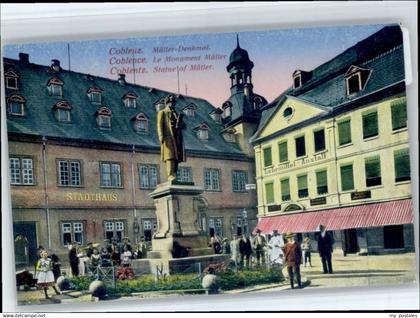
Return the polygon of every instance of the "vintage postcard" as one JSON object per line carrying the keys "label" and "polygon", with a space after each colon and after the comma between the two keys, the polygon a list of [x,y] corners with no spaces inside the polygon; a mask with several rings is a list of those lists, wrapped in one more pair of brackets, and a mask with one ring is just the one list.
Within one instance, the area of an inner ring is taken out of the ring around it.
{"label": "vintage postcard", "polygon": [[416,261],[413,220],[402,31],[400,26],[380,24],[156,37],[11,45],[3,47],[3,83],[6,92],[1,105],[7,109],[9,172],[12,205],[16,284],[19,305],[61,303],[201,294],[277,291],[284,294],[293,289],[305,289],[409,283],[416,281]]}

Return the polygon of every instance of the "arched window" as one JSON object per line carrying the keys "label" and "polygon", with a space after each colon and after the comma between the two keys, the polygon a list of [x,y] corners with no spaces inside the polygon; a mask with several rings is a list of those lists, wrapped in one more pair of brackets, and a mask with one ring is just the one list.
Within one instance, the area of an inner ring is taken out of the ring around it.
{"label": "arched window", "polygon": [[183,109],[184,114],[190,117],[194,117],[195,116],[195,112],[197,108],[198,107],[194,104],[192,103],[190,104]]}
{"label": "arched window", "polygon": [[53,77],[48,81],[47,86],[50,96],[54,96],[61,97],[63,96],[63,89],[64,82],[62,81],[57,77]]}
{"label": "arched window", "polygon": [[8,110],[9,114],[19,116],[24,116],[25,114],[25,105],[26,101],[24,97],[20,95],[14,95],[10,96],[7,101],[8,103]]}
{"label": "arched window", "polygon": [[132,92],[128,93],[123,96],[123,101],[125,106],[129,108],[136,108],[136,101],[138,97],[138,95]]}
{"label": "arched window", "polygon": [[18,89],[18,80],[19,76],[12,70],[10,70],[5,73],[5,80],[6,88],[11,89]]}
{"label": "arched window", "polygon": [[225,141],[232,143],[234,143],[236,142],[236,138],[235,136],[236,130],[232,128],[226,129],[228,130],[223,131],[222,135]]}
{"label": "arched window", "polygon": [[147,116],[143,113],[139,113],[139,114],[132,118],[133,124],[133,128],[136,132],[143,133],[147,133],[149,130],[149,121]]}
{"label": "arched window", "polygon": [[222,107],[223,111],[223,116],[224,118],[228,118],[232,116],[232,106],[231,102],[228,101],[224,103]]}
{"label": "arched window", "polygon": [[202,122],[200,125],[194,128],[194,131],[196,131],[197,137],[201,140],[208,140],[209,138],[209,127],[207,123],[206,122]]}
{"label": "arched window", "polygon": [[53,110],[55,113],[55,117],[57,121],[62,122],[68,123],[71,122],[71,116],[70,112],[72,108],[72,106],[66,101],[60,101],[53,106]]}
{"label": "arched window", "polygon": [[96,86],[95,86],[88,88],[87,94],[89,98],[90,101],[94,104],[101,104],[102,100],[102,94],[103,90],[100,88]]}
{"label": "arched window", "polygon": [[112,113],[110,109],[106,107],[101,107],[95,114],[97,118],[97,123],[99,128],[104,129],[110,129],[111,127],[111,117]]}

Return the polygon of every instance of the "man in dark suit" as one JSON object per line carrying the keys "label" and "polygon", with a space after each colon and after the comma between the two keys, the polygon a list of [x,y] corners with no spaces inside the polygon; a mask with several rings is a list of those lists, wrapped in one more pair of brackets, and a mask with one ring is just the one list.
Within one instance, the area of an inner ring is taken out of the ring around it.
{"label": "man in dark suit", "polygon": [[244,258],[246,263],[246,268],[249,269],[250,256],[252,252],[252,248],[251,243],[249,237],[248,238],[244,233],[239,243],[239,250],[241,257],[241,265],[243,268],[244,264]]}
{"label": "man in dark suit", "polygon": [[319,234],[318,239],[318,248],[319,254],[322,260],[323,270],[323,271],[326,275],[328,273],[332,274],[333,273],[332,264],[332,255],[334,241],[331,233],[330,233],[326,231],[326,227],[320,224],[319,228],[321,233]]}

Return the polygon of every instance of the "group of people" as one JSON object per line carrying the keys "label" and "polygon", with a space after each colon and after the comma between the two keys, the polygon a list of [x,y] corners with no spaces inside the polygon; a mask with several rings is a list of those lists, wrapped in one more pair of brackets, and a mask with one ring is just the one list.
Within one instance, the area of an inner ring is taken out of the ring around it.
{"label": "group of people", "polygon": [[80,246],[77,242],[73,242],[73,244],[69,245],[69,260],[71,271],[73,276],[84,276],[87,270],[91,271],[99,266],[104,267],[116,266],[129,267],[133,259],[146,258],[148,247],[146,243],[143,239],[133,247],[129,239],[125,237],[122,242],[117,242],[115,239],[111,240],[106,239],[104,242],[104,246],[101,248],[98,243],[89,243],[84,247]]}
{"label": "group of people", "polygon": [[[300,289],[301,285],[300,265],[308,266],[312,266],[311,253],[313,249],[310,237],[306,236],[300,244],[296,240],[296,235],[292,233],[288,233],[284,236],[275,229],[271,235],[264,236],[258,228],[255,235],[249,236],[245,234],[240,236],[234,235],[231,243],[225,238],[221,239],[218,235],[212,235],[209,246],[213,248],[215,254],[230,254],[232,262],[236,264],[241,268],[249,268],[252,261],[257,266],[265,265],[267,261],[270,267],[278,266],[280,269],[286,265],[292,289],[293,288],[295,279]],[[324,273],[333,273],[332,264],[332,254],[334,241],[331,233],[327,231],[325,226],[321,225],[319,227],[320,232],[318,236],[318,251],[321,258]]]}

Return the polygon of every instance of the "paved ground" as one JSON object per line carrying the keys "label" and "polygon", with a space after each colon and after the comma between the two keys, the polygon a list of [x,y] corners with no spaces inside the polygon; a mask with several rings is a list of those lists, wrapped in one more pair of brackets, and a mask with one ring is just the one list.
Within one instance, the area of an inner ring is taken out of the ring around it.
{"label": "paved ground", "polygon": [[[312,267],[301,267],[302,276],[309,282],[304,288],[341,287],[374,285],[410,283],[416,280],[416,261],[415,254],[411,253],[405,254],[386,255],[376,256],[363,256],[349,255],[345,257],[336,255],[333,255],[333,264],[334,274],[323,274],[320,258],[317,254],[312,254]],[[48,294],[53,297],[49,300],[44,300],[43,290],[18,291],[18,300],[19,304],[39,304],[81,302],[91,301],[91,296],[83,294],[79,292],[70,292],[63,295],[55,295],[51,287]],[[225,293],[230,294],[275,291],[286,291],[290,288],[287,282],[284,284],[275,284],[261,285],[250,288],[234,290]],[[148,294],[144,293],[130,297],[124,297],[119,299],[138,298],[153,298],[165,296],[169,296],[171,294],[153,293]]]}

